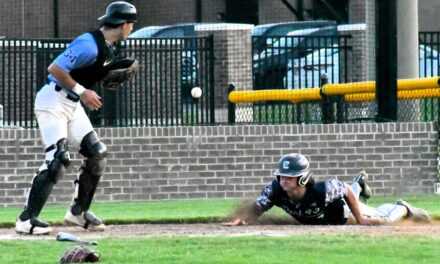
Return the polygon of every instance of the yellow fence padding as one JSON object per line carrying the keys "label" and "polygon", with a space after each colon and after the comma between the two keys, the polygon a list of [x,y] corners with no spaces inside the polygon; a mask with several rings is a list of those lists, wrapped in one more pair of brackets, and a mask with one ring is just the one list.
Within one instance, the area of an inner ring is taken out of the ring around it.
{"label": "yellow fence padding", "polygon": [[[294,103],[299,103],[305,101],[312,101],[321,100],[320,90],[323,95],[331,96],[340,95],[344,95],[345,100],[354,102],[357,101],[370,101],[375,100],[376,85],[374,81],[360,82],[338,84],[326,84],[321,88],[310,88],[287,90],[276,89],[270,90],[246,91],[232,91],[228,98],[230,102],[235,103],[270,101],[290,101]],[[402,79],[398,80],[398,99],[411,99],[433,97],[440,97],[439,91],[440,85],[440,77],[428,77],[430,78],[407,79]]]}
{"label": "yellow fence padding", "polygon": [[320,92],[320,88],[309,88],[305,89],[283,90],[269,90],[247,91],[234,91],[229,94],[229,101],[233,103],[253,102],[268,101],[291,101],[294,103],[298,103],[304,101],[308,101],[321,100]]}
{"label": "yellow fence padding", "polygon": [[[404,90],[398,91],[397,96],[398,94],[398,99],[420,99],[425,98],[440,97],[440,88],[433,88],[431,89],[408,90]],[[355,94],[348,94],[344,95],[344,101],[355,102],[372,101],[376,100],[375,93],[357,93]]]}
{"label": "yellow fence padding", "polygon": [[[359,82],[340,84],[330,84],[324,85],[322,89],[322,93],[329,96],[336,95],[340,95],[360,93],[375,93],[376,89],[376,85],[374,81],[370,81],[368,82]],[[431,78],[407,79],[402,79],[398,80],[397,90],[411,90],[430,89],[439,87],[439,77],[429,77]]]}

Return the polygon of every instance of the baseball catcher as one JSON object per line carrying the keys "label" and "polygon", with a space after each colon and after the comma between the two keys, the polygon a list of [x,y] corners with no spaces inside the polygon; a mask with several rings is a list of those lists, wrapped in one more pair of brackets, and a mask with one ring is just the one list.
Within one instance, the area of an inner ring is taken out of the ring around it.
{"label": "baseball catcher", "polygon": [[417,208],[402,200],[399,200],[393,204],[384,204],[376,208],[368,206],[359,201],[359,196],[367,200],[371,195],[371,190],[367,184],[368,174],[362,171],[355,177],[352,186],[335,179],[323,181],[317,181],[310,175],[309,162],[305,156],[297,153],[291,153],[281,157],[278,164],[278,168],[274,173],[275,179],[262,189],[261,194],[252,205],[236,215],[231,221],[223,224],[229,226],[251,223],[274,206],[278,206],[294,218],[299,224],[318,225],[340,225],[347,224],[374,225],[393,223],[405,218],[422,222],[430,222],[430,216],[424,210]]}
{"label": "baseball catcher", "polygon": [[136,9],[134,5],[123,1],[117,1],[108,5],[105,14],[98,19],[102,23],[100,28],[82,34],[73,40],[69,45],[48,67],[48,83],[43,86],[36,95],[35,104],[35,113],[45,149],[45,155],[43,163],[34,176],[26,198],[24,209],[17,218],[15,229],[17,233],[42,235],[51,233],[52,229],[48,224],[38,218],[54,186],[63,176],[70,165],[69,145],[73,143],[79,147],[79,153],[84,157],[76,179],[73,200],[64,217],[66,222],[89,230],[103,231],[106,227],[101,220],[89,210],[102,175],[104,174],[106,167],[107,148],[95,131],[85,111],[83,105],[91,111],[95,111],[102,107],[101,97],[91,88],[101,81],[103,86],[113,89],[122,82],[130,79],[136,70],[137,61],[131,58],[117,59],[118,50],[116,42],[127,39],[136,21]]}

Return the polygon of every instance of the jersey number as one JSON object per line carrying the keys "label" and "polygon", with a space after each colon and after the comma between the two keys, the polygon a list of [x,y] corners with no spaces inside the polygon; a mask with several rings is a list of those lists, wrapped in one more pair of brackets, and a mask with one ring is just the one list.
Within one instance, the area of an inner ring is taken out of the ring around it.
{"label": "jersey number", "polygon": [[72,54],[72,50],[66,50],[66,52],[64,54],[65,57],[69,59],[71,63],[74,63],[77,58],[77,56],[73,55]]}

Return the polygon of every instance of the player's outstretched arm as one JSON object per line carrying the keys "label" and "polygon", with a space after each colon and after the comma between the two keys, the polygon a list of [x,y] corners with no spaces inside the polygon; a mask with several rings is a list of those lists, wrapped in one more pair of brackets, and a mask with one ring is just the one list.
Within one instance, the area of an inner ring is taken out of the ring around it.
{"label": "player's outstretched arm", "polygon": [[240,218],[236,218],[231,221],[227,222],[220,223],[222,224],[220,225],[227,226],[232,226],[247,225],[248,223]]}
{"label": "player's outstretched arm", "polygon": [[249,202],[245,202],[237,207],[230,221],[221,223],[221,225],[226,226],[232,226],[247,225],[256,221],[263,213],[263,211],[256,206],[255,201],[252,201],[249,205]]}

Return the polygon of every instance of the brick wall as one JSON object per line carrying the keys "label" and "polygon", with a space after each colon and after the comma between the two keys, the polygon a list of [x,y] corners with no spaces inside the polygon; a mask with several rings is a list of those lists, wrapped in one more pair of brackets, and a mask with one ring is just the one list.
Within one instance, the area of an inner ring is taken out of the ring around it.
{"label": "brick wall", "polygon": [[[109,149],[108,166],[97,191],[96,201],[120,201],[166,199],[235,198],[255,196],[266,183],[272,179],[271,171],[275,169],[276,162],[282,154],[295,151],[303,153],[310,158],[312,171],[317,178],[324,178],[334,176],[343,181],[351,181],[355,173],[361,169],[365,169],[371,174],[371,185],[375,194],[420,194],[432,193],[437,169],[437,127],[435,123],[363,123],[365,124],[246,126],[178,127],[134,128],[105,128],[96,130]],[[0,132],[0,206],[23,204],[24,194],[32,179],[32,175],[41,164],[43,157],[43,149],[40,145],[38,130],[18,130],[2,128]],[[76,147],[71,147],[74,168],[54,187],[49,203],[69,203],[73,192],[73,181],[80,162]]]}

